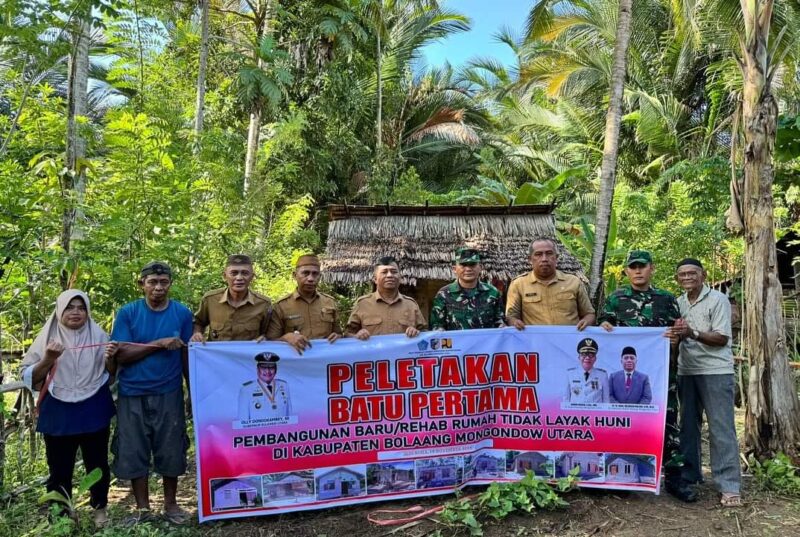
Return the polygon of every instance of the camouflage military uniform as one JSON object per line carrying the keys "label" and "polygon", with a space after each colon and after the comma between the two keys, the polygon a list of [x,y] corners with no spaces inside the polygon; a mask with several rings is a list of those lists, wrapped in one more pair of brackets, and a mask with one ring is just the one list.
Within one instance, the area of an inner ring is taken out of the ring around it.
{"label": "camouflage military uniform", "polygon": [[[612,293],[606,300],[598,322],[608,322],[614,326],[635,327],[666,327],[674,325],[676,320],[681,317],[677,301],[673,295],[667,291],[651,287],[645,291],[638,291],[629,286],[623,286]],[[680,469],[683,463],[679,448],[677,380],[677,370],[675,358],[671,356],[668,377],[668,388],[663,461],[666,479],[677,479],[680,475]]]}
{"label": "camouflage military uniform", "polygon": [[430,329],[456,330],[482,328],[494,328],[503,326],[504,320],[504,308],[502,296],[498,289],[488,283],[478,281],[476,287],[472,289],[466,289],[460,286],[457,280],[439,289],[433,300],[433,304],[430,315]]}

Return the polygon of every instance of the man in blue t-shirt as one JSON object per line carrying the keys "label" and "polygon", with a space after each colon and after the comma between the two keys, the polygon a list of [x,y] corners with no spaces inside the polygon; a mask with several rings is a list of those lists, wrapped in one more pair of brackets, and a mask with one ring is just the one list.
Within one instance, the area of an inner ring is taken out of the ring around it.
{"label": "man in blue t-shirt", "polygon": [[172,281],[172,270],[165,263],[151,262],[141,270],[139,283],[145,298],[124,305],[117,314],[111,337],[120,345],[113,359],[119,368],[118,375],[117,428],[111,445],[114,456],[113,469],[118,478],[131,480],[138,511],[130,522],[134,523],[151,518],[148,485],[148,478],[152,458],[154,471],[162,476],[164,492],[163,516],[174,523],[184,523],[189,518],[176,502],[177,478],[186,472],[186,450],[188,445],[182,384],[182,376],[187,370],[186,342],[192,337],[193,319],[191,311],[185,306],[169,298],[169,291]]}

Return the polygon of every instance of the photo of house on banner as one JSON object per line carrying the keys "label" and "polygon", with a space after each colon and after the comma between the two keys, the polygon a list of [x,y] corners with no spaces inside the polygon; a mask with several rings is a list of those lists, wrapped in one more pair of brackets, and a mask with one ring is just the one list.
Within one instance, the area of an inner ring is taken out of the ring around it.
{"label": "photo of house on banner", "polygon": [[368,494],[377,494],[393,492],[413,490],[415,487],[415,466],[414,461],[401,461],[397,462],[379,463],[367,465],[367,490]]}
{"label": "photo of house on banner", "polygon": [[354,466],[320,469],[315,470],[314,474],[316,485],[316,496],[318,500],[325,500],[366,495],[366,469],[365,465],[355,465]]}
{"label": "photo of house on banner", "polygon": [[553,479],[555,471],[555,462],[551,454],[533,451],[506,451],[506,478],[523,478],[529,470],[537,477],[545,479]]}
{"label": "photo of house on banner", "polygon": [[483,479],[502,478],[505,474],[505,450],[483,450],[475,453],[464,458],[465,474],[465,480],[474,479]]}
{"label": "photo of house on banner", "polygon": [[460,484],[463,480],[463,461],[462,457],[445,457],[441,458],[416,460],[417,489],[427,488],[452,487]]}
{"label": "photo of house on banner", "polygon": [[609,453],[604,455],[605,461],[605,481],[615,483],[636,483],[655,484],[656,467],[655,469],[656,460],[655,456],[649,455],[630,455]]}
{"label": "photo of house on banner", "polygon": [[211,497],[211,507],[212,511],[235,510],[242,509],[262,508],[261,475],[226,479],[214,479],[210,481]]}
{"label": "photo of house on banner", "polygon": [[557,456],[555,468],[556,470],[555,478],[567,477],[574,468],[578,468],[578,472],[577,476],[580,481],[596,481],[600,482],[604,481],[603,468],[603,457],[601,453],[576,452],[566,452]]}
{"label": "photo of house on banner", "polygon": [[263,502],[265,506],[278,506],[307,503],[311,503],[315,500],[314,487],[314,478],[313,471],[296,471],[298,472],[269,474],[262,476],[263,488]]}

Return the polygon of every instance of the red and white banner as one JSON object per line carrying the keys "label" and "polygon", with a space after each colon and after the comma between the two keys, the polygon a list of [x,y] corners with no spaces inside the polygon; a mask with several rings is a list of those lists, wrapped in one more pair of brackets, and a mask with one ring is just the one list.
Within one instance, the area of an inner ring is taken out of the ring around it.
{"label": "red and white banner", "polygon": [[523,332],[512,328],[446,332],[426,332],[413,339],[402,336],[378,336],[365,341],[345,338],[332,344],[319,339],[301,356],[287,344],[242,342],[191,344],[190,369],[198,467],[197,481],[200,521],[260,515],[446,493],[465,485],[518,480],[529,471],[544,479],[557,479],[577,467],[581,486],[658,492],[665,418],[669,345],[661,329],[619,328],[610,334],[596,328],[580,332],[571,327],[527,327]]}

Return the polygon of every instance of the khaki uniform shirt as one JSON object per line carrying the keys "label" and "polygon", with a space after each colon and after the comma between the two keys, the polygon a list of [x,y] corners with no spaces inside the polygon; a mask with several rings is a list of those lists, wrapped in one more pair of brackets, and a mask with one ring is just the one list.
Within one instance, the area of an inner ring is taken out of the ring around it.
{"label": "khaki uniform shirt", "polygon": [[362,328],[368,329],[371,336],[391,334],[403,334],[408,327],[413,326],[420,330],[425,330],[427,325],[418,305],[414,299],[398,293],[397,297],[391,302],[386,302],[377,291],[361,297],[357,301],[347,323],[346,336],[353,336]]}
{"label": "khaki uniform shirt", "polygon": [[228,302],[228,291],[226,287],[208,292],[202,298],[199,308],[194,317],[194,324],[202,327],[204,331],[209,328],[208,341],[243,341],[252,340],[266,335],[271,311],[271,302],[269,298],[250,290],[244,303],[235,308]]}
{"label": "khaki uniform shirt", "polygon": [[521,319],[525,325],[575,325],[582,317],[595,311],[592,305],[586,288],[579,278],[556,270],[556,277],[547,282],[540,282],[532,271],[513,280],[509,287],[506,310],[506,317]]}
{"label": "khaki uniform shirt", "polygon": [[274,306],[267,333],[268,339],[275,340],[288,333],[297,331],[308,339],[326,338],[332,333],[341,333],[338,321],[337,303],[333,297],[319,292],[309,303],[296,291],[277,301]]}

